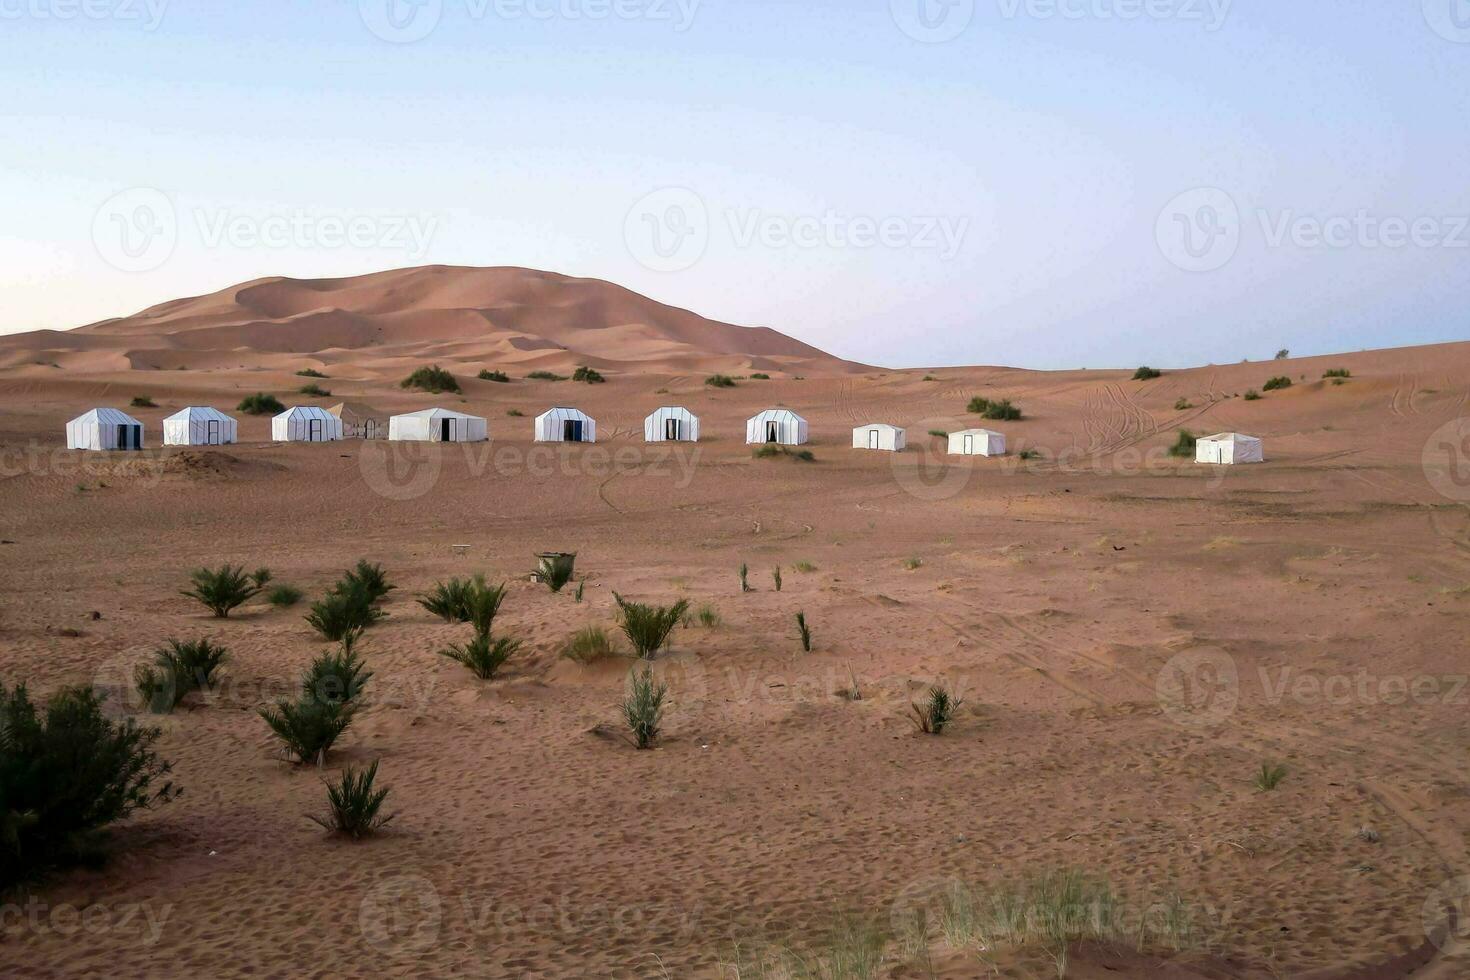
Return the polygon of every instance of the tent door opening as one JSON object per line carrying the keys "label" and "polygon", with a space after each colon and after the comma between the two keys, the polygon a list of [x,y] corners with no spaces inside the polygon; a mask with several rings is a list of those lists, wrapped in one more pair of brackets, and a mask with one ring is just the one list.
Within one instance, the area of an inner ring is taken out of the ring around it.
{"label": "tent door opening", "polygon": [[220,423],[216,420],[208,420],[206,424],[206,444],[213,445],[217,445],[221,443],[220,430]]}
{"label": "tent door opening", "polygon": [[878,430],[874,429],[869,431],[868,436],[868,448],[874,450],[879,449],[879,434]]}
{"label": "tent door opening", "polygon": [[376,438],[376,424],[375,420],[369,419],[363,423],[362,430],[363,438],[368,439],[372,439]]}
{"label": "tent door opening", "polygon": [[665,419],[665,427],[664,436],[666,441],[678,441],[682,438],[681,431],[681,422],[679,419]]}
{"label": "tent door opening", "polygon": [[122,450],[135,450],[141,448],[141,426],[125,425],[118,425],[117,438],[117,447]]}
{"label": "tent door opening", "polygon": [[311,419],[308,423],[308,441],[322,441],[322,421],[319,419]]}
{"label": "tent door opening", "polygon": [[779,423],[769,420],[766,424],[766,434],[765,441],[768,443],[775,443],[779,442]]}
{"label": "tent door opening", "polygon": [[963,436],[963,454],[970,455],[974,454],[974,436],[970,435]]}
{"label": "tent door opening", "polygon": [[453,424],[454,420],[447,418],[440,420],[440,441],[445,442],[449,442],[454,441],[454,429]]}
{"label": "tent door opening", "polygon": [[563,441],[574,442],[579,442],[583,441],[582,435],[583,431],[583,423],[579,420],[564,420],[563,425]]}

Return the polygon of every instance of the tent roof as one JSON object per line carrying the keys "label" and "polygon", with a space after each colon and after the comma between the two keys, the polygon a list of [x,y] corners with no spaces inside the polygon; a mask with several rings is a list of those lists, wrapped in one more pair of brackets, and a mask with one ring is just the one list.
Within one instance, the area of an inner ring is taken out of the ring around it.
{"label": "tent roof", "polygon": [[854,431],[869,429],[883,429],[896,432],[902,431],[902,427],[886,423],[868,423],[855,427]]}
{"label": "tent roof", "polygon": [[1003,436],[1003,434],[994,430],[979,428],[969,428],[949,433],[949,435],[963,435],[968,434],[994,436]]}
{"label": "tent roof", "polygon": [[231,417],[209,406],[189,406],[167,417],[164,421],[235,421]]}
{"label": "tent roof", "polygon": [[538,420],[545,419],[551,417],[566,419],[591,421],[591,417],[577,409],[568,407],[554,407],[538,416]]}
{"label": "tent roof", "polygon": [[314,406],[293,406],[278,414],[274,418],[297,418],[308,419],[337,420],[336,416],[322,408]]}
{"label": "tent roof", "polygon": [[344,413],[364,417],[375,417],[386,414],[380,411],[360,402],[352,401],[343,401],[326,409],[329,413],[338,417],[343,417]]}
{"label": "tent roof", "polygon": [[688,409],[682,406],[661,406],[650,413],[650,418],[662,412],[672,412],[681,413],[693,417],[693,413]]}
{"label": "tent roof", "polygon": [[485,421],[484,417],[476,416],[437,407],[393,416],[400,419],[413,418],[419,418],[430,419],[439,418],[472,419]]}
{"label": "tent roof", "polygon": [[1260,438],[1233,432],[1227,432],[1201,437],[1199,441],[1230,442],[1240,441],[1247,442],[1259,442]]}
{"label": "tent roof", "polygon": [[790,409],[767,409],[750,418],[747,422],[766,421],[806,421]]}
{"label": "tent roof", "polygon": [[110,425],[140,425],[139,421],[127,414],[117,409],[99,407],[95,408],[72,420],[74,422],[93,422]]}

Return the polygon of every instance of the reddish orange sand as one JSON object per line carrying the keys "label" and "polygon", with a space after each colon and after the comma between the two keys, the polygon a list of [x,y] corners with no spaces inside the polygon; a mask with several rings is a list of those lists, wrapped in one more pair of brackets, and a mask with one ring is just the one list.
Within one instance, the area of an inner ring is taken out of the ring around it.
{"label": "reddish orange sand", "polygon": [[[819,944],[839,909],[861,911],[885,924],[953,878],[981,886],[1064,865],[1106,874],[1133,903],[1177,892],[1195,906],[1209,947],[1169,963],[1117,950],[1077,950],[1070,976],[1468,976],[1470,963],[1426,941],[1423,908],[1439,884],[1470,871],[1470,690],[1463,685],[1470,590],[1470,488],[1427,478],[1422,460],[1436,430],[1469,412],[1470,344],[1200,368],[1133,383],[1129,372],[863,371],[814,353],[685,352],[687,367],[611,356],[608,384],[466,381],[464,397],[415,395],[396,388],[407,367],[434,358],[467,379],[482,366],[567,368],[586,358],[523,362],[411,340],[412,356],[346,348],[316,355],[208,350],[185,371],[140,369],[118,346],[47,357],[61,335],[13,339],[0,381],[0,443],[6,452],[0,527],[0,677],[44,693],[66,683],[99,683],[126,705],[123,680],[167,637],[211,636],[233,651],[222,691],[155,722],[185,796],[122,827],[114,862],[47,882],[38,920],[6,916],[0,954],[7,975],[713,977],[735,941]],[[285,764],[255,709],[289,690],[320,644],[294,609],[253,602],[221,622],[178,594],[191,567],[224,562],[265,567],[315,597],[360,556],[383,563],[398,588],[361,646],[373,670],[370,703],[320,771]],[[64,421],[90,407],[150,394],[159,407],[134,411],[157,447],[163,417],[190,403],[232,408],[244,391],[293,392],[304,365],[320,366],[334,395],[395,412],[439,404],[489,417],[491,446],[269,445],[269,419],[241,416],[239,446],[123,457],[61,451]],[[617,711],[628,663],[586,669],[558,657],[565,638],[585,624],[613,625],[613,593],[715,606],[720,625],[679,629],[657,663],[673,697],[659,749],[638,753],[620,738]],[[439,578],[478,572],[513,581],[499,626],[527,644],[502,681],[482,683],[435,651],[465,636],[412,601]],[[398,818],[380,838],[355,845],[330,839],[303,815],[323,806],[322,778],[376,758]],[[972,394],[1013,398],[1028,418],[996,425],[1035,460],[946,460],[926,431],[980,423],[963,409]],[[816,461],[754,460],[742,440],[745,417],[778,404],[809,418]],[[1179,427],[1263,436],[1266,465],[1212,470],[1162,455]],[[552,404],[577,404],[598,419],[600,444],[531,449],[531,417]],[[948,952],[937,946],[935,976],[1045,976],[1045,956]],[[684,404],[702,416],[705,442],[672,450],[642,444],[642,416],[661,404]],[[960,688],[966,708],[944,738],[916,734],[906,712],[936,678]],[[525,581],[535,551],[577,550],[585,601]],[[850,450],[850,427],[869,420],[907,425],[911,449],[899,456]],[[1233,667],[1237,679],[1191,710],[1166,696]],[[717,392],[701,382],[713,367],[778,375]],[[1298,381],[1253,403],[1232,397],[1278,373]],[[1252,784],[1263,760],[1289,767],[1274,793]],[[817,649],[801,654],[792,617],[805,610]],[[1337,366],[1354,375],[1342,386],[1317,380]],[[892,965],[883,976],[928,976],[916,967]],[[79,926],[64,909],[97,907]],[[738,591],[742,561],[756,591]],[[135,350],[168,347],[135,335]]]}

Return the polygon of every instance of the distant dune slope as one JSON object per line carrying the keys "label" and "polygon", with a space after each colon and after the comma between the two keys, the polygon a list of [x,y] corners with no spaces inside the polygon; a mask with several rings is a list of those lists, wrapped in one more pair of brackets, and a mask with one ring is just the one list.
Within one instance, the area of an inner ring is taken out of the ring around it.
{"label": "distant dune slope", "polygon": [[65,331],[40,331],[0,338],[0,368],[60,360],[117,367],[123,357],[135,369],[247,361],[251,355],[336,354],[328,360],[355,360],[349,353],[372,349],[375,357],[436,357],[450,361],[559,369],[585,364],[616,370],[664,372],[765,370],[820,374],[855,373],[865,369],[771,329],[736,326],[668,306],[611,283],[525,269],[432,266],[389,271],[342,279],[300,280],[275,277],[242,284],[208,295],[165,302],[133,315]]}

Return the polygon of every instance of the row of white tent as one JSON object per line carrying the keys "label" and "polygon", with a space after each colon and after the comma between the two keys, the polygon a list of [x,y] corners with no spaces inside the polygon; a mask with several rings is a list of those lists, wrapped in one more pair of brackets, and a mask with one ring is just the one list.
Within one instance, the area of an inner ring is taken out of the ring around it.
{"label": "row of white tent", "polygon": [[[438,407],[390,417],[390,441],[457,442],[481,442],[489,439],[487,419]],[[96,408],[67,423],[68,448],[91,450],[134,450],[143,448],[143,423],[116,409]],[[237,420],[210,407],[188,407],[164,419],[164,445],[219,445],[237,442]],[[318,407],[296,406],[272,417],[272,438],[276,441],[329,442],[345,438],[342,417]],[[809,440],[809,425],[803,417],[785,408],[760,412],[746,422],[747,444],[802,445]],[[596,442],[596,421],[576,408],[556,407],[535,419],[536,442]],[[1235,433],[1224,433],[1197,440],[1196,462],[1218,464],[1263,462],[1261,439]],[[647,442],[700,441],[699,417],[679,406],[659,407],[644,420],[644,435]],[[1006,454],[1006,438],[1001,432],[976,428],[947,433],[947,448],[950,455],[997,456]],[[853,428],[852,447],[858,449],[897,452],[906,448],[906,431],[901,427],[880,422]]]}

